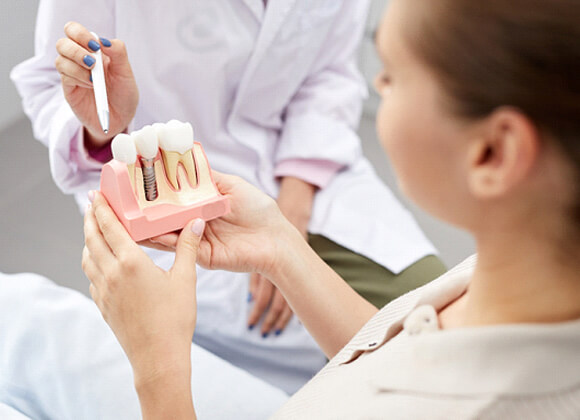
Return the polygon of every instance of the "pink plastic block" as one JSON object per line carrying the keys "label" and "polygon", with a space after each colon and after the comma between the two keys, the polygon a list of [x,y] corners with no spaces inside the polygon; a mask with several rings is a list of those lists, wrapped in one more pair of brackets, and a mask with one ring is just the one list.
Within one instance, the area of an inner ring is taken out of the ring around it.
{"label": "pink plastic block", "polygon": [[[135,242],[170,232],[182,229],[189,221],[198,218],[208,221],[222,216],[230,212],[230,205],[228,199],[220,194],[213,180],[205,154],[202,149],[200,144],[196,142],[194,146],[194,158],[197,172],[198,186],[204,186],[205,193],[201,199],[192,198],[186,203],[179,203],[163,197],[163,189],[169,192],[173,197],[181,193],[172,188],[166,177],[158,175],[164,172],[160,153],[156,158],[158,185],[165,183],[164,187],[159,189],[159,197],[154,201],[145,203],[142,185],[142,176],[139,161],[134,164],[134,183],[131,182],[129,167],[126,163],[113,160],[104,165],[101,174],[100,189],[117,216]],[[188,185],[189,194],[195,196],[196,187]],[[183,175],[180,181],[184,180]]]}

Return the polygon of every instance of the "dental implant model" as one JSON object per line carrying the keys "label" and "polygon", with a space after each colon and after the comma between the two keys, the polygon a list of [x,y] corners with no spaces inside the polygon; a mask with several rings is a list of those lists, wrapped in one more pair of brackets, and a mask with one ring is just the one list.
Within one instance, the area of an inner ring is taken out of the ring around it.
{"label": "dental implant model", "polygon": [[137,131],[136,131],[131,134],[134,140],[135,145],[140,156],[143,175],[143,180],[146,199],[149,201],[154,201],[158,197],[156,177],[154,165],[156,157],[158,153],[158,141],[157,132],[152,126],[148,125]]}
{"label": "dental implant model", "polygon": [[230,209],[228,200],[220,194],[212,179],[209,165],[200,143],[194,142],[193,131],[191,124],[173,120],[166,124],[156,123],[151,126],[146,126],[130,135],[124,134],[117,135],[111,145],[114,159],[105,165],[101,173],[101,190],[118,217],[134,240],[138,241],[180,229],[192,219],[201,218],[207,221],[228,213]]}

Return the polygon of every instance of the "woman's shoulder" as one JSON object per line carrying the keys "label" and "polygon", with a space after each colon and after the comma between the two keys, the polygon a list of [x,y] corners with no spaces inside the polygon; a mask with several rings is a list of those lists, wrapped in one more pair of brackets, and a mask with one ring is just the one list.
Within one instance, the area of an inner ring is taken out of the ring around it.
{"label": "woman's shoulder", "polygon": [[437,310],[445,306],[450,302],[463,294],[467,287],[477,259],[476,255],[472,255],[462,262],[444,274],[423,286],[407,293],[389,303],[367,322],[363,327],[337,355],[330,361],[329,366],[342,364],[357,357],[361,353],[379,346],[390,340],[400,332],[407,316],[420,305],[432,305]]}

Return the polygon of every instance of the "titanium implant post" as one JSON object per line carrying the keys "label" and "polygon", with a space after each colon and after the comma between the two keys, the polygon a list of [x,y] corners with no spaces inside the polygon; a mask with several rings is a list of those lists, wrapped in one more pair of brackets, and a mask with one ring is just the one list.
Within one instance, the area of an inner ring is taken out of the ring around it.
{"label": "titanium implant post", "polygon": [[154,159],[141,158],[141,162],[145,195],[147,201],[154,201],[158,196],[156,178],[155,170],[154,165]]}

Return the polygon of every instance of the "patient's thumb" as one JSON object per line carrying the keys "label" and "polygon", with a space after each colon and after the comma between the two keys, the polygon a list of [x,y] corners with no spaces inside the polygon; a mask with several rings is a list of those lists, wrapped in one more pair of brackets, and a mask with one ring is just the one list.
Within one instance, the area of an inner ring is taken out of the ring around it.
{"label": "patient's thumb", "polygon": [[179,236],[176,248],[176,253],[175,262],[172,270],[177,276],[189,279],[195,272],[197,254],[199,245],[205,226],[205,221],[202,219],[195,219],[195,220],[187,224]]}

